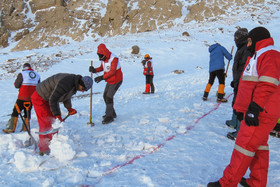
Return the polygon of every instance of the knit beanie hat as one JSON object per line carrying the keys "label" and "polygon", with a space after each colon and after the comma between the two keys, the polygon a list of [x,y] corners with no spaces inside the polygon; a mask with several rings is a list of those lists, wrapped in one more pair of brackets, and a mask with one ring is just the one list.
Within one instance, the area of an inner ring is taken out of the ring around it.
{"label": "knit beanie hat", "polygon": [[29,63],[25,63],[23,66],[23,70],[26,70],[31,68],[31,65]]}
{"label": "knit beanie hat", "polygon": [[93,82],[92,78],[88,76],[84,76],[84,78],[83,76],[81,80],[83,81],[85,89],[85,91],[87,91],[92,87],[93,83]]}
{"label": "knit beanie hat", "polygon": [[245,28],[241,28],[237,30],[234,35],[234,39],[237,40],[244,38],[248,36],[248,30]]}
{"label": "knit beanie hat", "polygon": [[248,37],[249,39],[250,37],[252,41],[252,45],[251,48],[252,46],[251,52],[255,52],[255,46],[257,42],[262,40],[267,39],[271,37],[269,32],[266,28],[262,27],[257,27],[253,29],[249,32]]}

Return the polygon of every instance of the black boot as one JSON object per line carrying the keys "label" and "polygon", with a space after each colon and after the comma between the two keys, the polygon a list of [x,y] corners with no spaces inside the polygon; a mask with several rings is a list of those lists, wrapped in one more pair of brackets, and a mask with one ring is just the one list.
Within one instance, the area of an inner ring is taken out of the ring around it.
{"label": "black boot", "polygon": [[244,187],[251,187],[247,184],[246,179],[247,178],[242,177],[241,182],[240,180],[240,184]]}
{"label": "black boot", "polygon": [[202,97],[203,101],[206,101],[209,94],[209,92],[204,92],[203,99]]}
{"label": "black boot", "polygon": [[223,94],[219,93],[217,98],[217,102],[220,103],[222,102],[223,103],[227,102],[227,99],[223,98],[225,96]]}
{"label": "black boot", "polygon": [[221,187],[221,183],[220,185],[219,181],[215,181],[217,182],[211,182],[207,184],[207,187]]}
{"label": "black boot", "polygon": [[[115,111],[113,113],[113,118],[117,118],[117,115]],[[102,116],[103,119],[107,118],[106,117],[106,114]]]}
{"label": "black boot", "polygon": [[110,123],[114,121],[114,118],[110,116],[106,116],[102,122],[102,124],[106,124]]}

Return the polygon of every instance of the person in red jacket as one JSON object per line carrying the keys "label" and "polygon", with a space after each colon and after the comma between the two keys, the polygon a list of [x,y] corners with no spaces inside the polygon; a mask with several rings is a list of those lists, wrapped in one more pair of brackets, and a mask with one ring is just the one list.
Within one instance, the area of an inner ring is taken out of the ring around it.
{"label": "person in red jacket", "polygon": [[146,78],[146,87],[145,92],[142,93],[144,94],[148,94],[152,93],[153,94],[155,90],[153,82],[154,72],[153,73],[152,59],[149,54],[146,54],[144,57],[145,60],[142,61],[142,63],[144,67],[143,75],[144,74]]}
{"label": "person in red jacket", "polygon": [[[237,95],[233,108],[238,118],[241,122],[241,127],[237,135],[234,148],[231,159],[230,164],[225,168],[223,176],[219,181],[209,183],[208,187],[222,186],[223,187],[230,187],[237,186],[239,182],[244,186],[250,186],[265,187],[267,183],[267,177],[269,165],[269,152],[268,143],[269,134],[274,127],[280,115],[279,105],[280,103],[280,79],[280,50],[274,46],[274,41],[267,29],[263,27],[256,27],[249,32],[248,37],[248,42],[247,46],[249,51],[251,51],[252,57],[248,58],[242,75],[240,79]],[[248,168],[250,168],[250,174],[248,179],[245,179],[244,176]]]}
{"label": "person in red jacket", "polygon": [[[29,63],[25,63],[23,66],[23,69],[21,73],[19,73],[14,83],[15,88],[19,89],[18,99],[17,97],[16,105],[19,107],[20,111],[24,110],[24,116],[26,125],[29,126],[29,122],[31,115],[32,104],[31,101],[31,96],[35,90],[36,86],[40,81],[40,77],[39,74],[34,71]],[[11,117],[7,124],[8,128],[1,130],[5,133],[14,133],[16,129],[17,125],[18,117],[19,113],[17,111],[16,107],[14,107],[12,112]],[[26,109],[24,106],[27,102],[30,107],[28,112],[28,114]],[[22,131],[26,131],[26,129],[23,124],[21,132]]]}
{"label": "person in red jacket", "polygon": [[112,122],[115,120],[113,119],[117,117],[114,107],[113,103],[113,98],[115,94],[121,85],[123,80],[123,75],[118,57],[111,52],[106,48],[105,43],[104,45],[103,43],[98,46],[97,53],[101,62],[101,66],[97,68],[95,68],[92,66],[89,67],[89,71],[93,73],[104,71],[104,74],[101,76],[99,76],[94,79],[96,83],[98,83],[104,79],[107,83],[103,94],[103,98],[104,100],[106,105],[106,109],[105,114],[103,118],[102,124],[107,124]]}

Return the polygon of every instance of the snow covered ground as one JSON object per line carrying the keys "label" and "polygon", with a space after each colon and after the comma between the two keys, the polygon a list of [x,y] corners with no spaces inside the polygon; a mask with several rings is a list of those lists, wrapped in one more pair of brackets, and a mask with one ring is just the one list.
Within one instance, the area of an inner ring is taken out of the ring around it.
{"label": "snow covered ground", "polygon": [[[95,67],[99,66],[96,50],[99,43],[105,43],[112,52],[119,56],[124,76],[123,84],[115,96],[115,108],[118,116],[113,123],[106,125],[101,124],[105,109],[102,95],[105,85],[104,81],[93,85],[93,116],[94,128],[87,125],[89,121],[89,99],[88,93],[78,93],[73,99],[73,106],[79,113],[69,117],[63,124],[55,123],[55,127],[61,127],[58,135],[55,135],[51,143],[51,154],[43,157],[34,152],[34,146],[26,148],[22,145],[29,137],[26,132],[20,132],[21,122],[14,134],[0,134],[0,186],[7,186],[100,186],[180,186],[201,187],[206,186],[208,182],[218,180],[222,175],[224,169],[229,162],[235,141],[226,138],[226,134],[232,130],[225,125],[225,121],[231,118],[232,110],[231,106],[232,94],[232,89],[229,85],[232,79],[231,62],[225,90],[229,103],[217,104],[215,94],[218,87],[217,80],[211,90],[208,101],[203,102],[201,98],[208,79],[208,68],[209,54],[207,45],[219,42],[230,51],[234,44],[233,37],[236,25],[250,29],[260,25],[251,21],[244,21],[233,24],[213,24],[203,25],[199,27],[189,26],[174,29],[108,38],[101,38],[97,41],[87,40],[83,42],[57,47],[19,52],[10,52],[6,49],[1,49],[1,67],[7,59],[17,59],[23,63],[18,66],[18,72],[29,55],[50,56],[61,51],[65,58],[48,69],[38,68],[42,80],[56,73],[65,72],[85,75],[89,75],[88,68],[92,59]],[[8,75],[0,80],[1,129],[5,128],[18,93],[12,84],[16,78]],[[270,165],[268,177],[268,187],[277,187],[280,183],[280,168],[279,139],[271,137],[269,141],[270,149]],[[156,92],[152,95],[143,95],[145,83],[141,61],[146,52],[153,57],[155,75],[154,81]],[[270,31],[275,40],[276,45],[280,46],[279,28],[280,18],[278,12],[272,22],[265,25]],[[34,110],[32,110],[31,131],[34,138],[38,141],[38,124]],[[140,55],[131,55],[131,48],[134,44],[140,47]],[[184,70],[184,74],[174,74],[173,70]],[[183,37],[182,32],[187,30],[191,37]],[[67,110],[61,105],[63,115],[67,115]],[[218,28],[223,28],[223,34]]]}

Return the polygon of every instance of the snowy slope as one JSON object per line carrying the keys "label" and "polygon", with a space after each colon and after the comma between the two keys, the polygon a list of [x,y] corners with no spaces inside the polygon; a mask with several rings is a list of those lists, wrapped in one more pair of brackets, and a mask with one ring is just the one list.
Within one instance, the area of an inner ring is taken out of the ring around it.
{"label": "snowy slope", "polygon": [[[56,73],[64,72],[89,75],[88,68],[91,59],[95,67],[99,66],[96,51],[97,45],[104,42],[112,52],[119,56],[124,76],[123,84],[115,96],[115,106],[118,117],[113,123],[106,125],[101,124],[105,109],[102,95],[105,83],[93,84],[93,116],[94,128],[86,124],[89,120],[89,97],[80,93],[73,98],[73,107],[79,112],[75,116],[71,116],[63,124],[55,123],[55,127],[61,126],[59,134],[52,139],[50,156],[40,156],[34,152],[34,147],[23,148],[23,142],[29,138],[27,133],[19,132],[22,124],[18,125],[17,132],[13,134],[0,134],[0,156],[3,160],[0,164],[0,186],[140,186],[184,186],[199,187],[206,186],[209,181],[216,181],[221,177],[224,169],[229,162],[234,142],[226,138],[227,132],[232,131],[225,125],[225,121],[231,118],[232,89],[229,85],[232,77],[231,71],[228,72],[228,77],[226,81],[226,94],[229,99],[229,103],[217,104],[215,94],[218,85],[216,81],[213,87],[207,102],[203,102],[201,98],[208,79],[208,66],[209,56],[207,44],[211,44],[216,41],[225,46],[229,51],[234,44],[233,39],[233,34],[237,25],[251,29],[259,25],[251,21],[243,21],[231,25],[225,24],[205,25],[198,28],[194,25],[187,25],[191,36],[185,39],[180,35],[187,28],[176,28],[168,30],[107,38],[101,38],[97,41],[86,41],[63,46],[44,49],[11,53],[4,50],[0,51],[2,59],[17,58],[22,59],[31,54],[51,56],[54,51],[61,51],[68,57],[55,64],[48,69],[38,68],[42,80]],[[4,129],[17,96],[17,91],[13,86],[14,77],[8,76],[0,80],[1,128]],[[270,165],[268,177],[268,187],[279,187],[280,179],[280,171],[279,139],[270,137]],[[153,57],[155,76],[154,80],[156,91],[155,95],[143,95],[145,81],[142,71],[141,60],[147,52]],[[277,46],[280,46],[279,29],[279,12],[273,20],[265,26],[270,30]],[[38,141],[38,125],[34,111],[32,111],[32,134]],[[138,45],[140,49],[140,55],[130,55],[132,45]],[[184,70],[184,74],[173,74],[173,70]],[[68,112],[61,106],[64,117]],[[219,32],[220,27],[224,28],[224,33]],[[20,63],[18,70],[22,67]]]}

